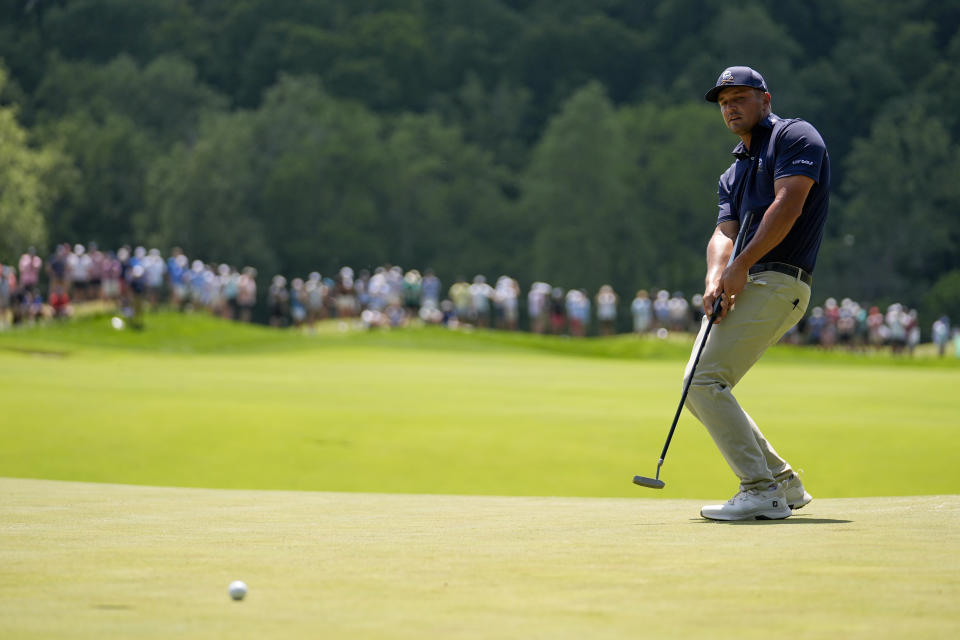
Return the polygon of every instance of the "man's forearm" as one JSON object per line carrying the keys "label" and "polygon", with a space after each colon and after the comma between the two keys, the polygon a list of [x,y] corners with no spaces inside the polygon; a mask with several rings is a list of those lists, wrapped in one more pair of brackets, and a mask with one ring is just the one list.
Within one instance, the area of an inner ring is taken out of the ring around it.
{"label": "man's forearm", "polygon": [[803,176],[792,176],[775,182],[776,197],[766,210],[752,239],[743,249],[735,261],[737,268],[746,271],[782,242],[789,232],[802,212],[803,203],[813,181]]}
{"label": "man's forearm", "polygon": [[707,246],[707,266],[705,283],[708,289],[719,280],[733,250],[734,242],[738,229],[738,224],[733,221],[718,225]]}

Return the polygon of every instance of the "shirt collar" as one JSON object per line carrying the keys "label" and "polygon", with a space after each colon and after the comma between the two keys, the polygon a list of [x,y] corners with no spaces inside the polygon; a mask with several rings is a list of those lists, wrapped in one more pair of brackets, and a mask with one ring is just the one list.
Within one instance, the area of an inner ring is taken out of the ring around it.
{"label": "shirt collar", "polygon": [[[770,113],[759,121],[753,130],[754,134],[759,134],[759,136],[769,135],[769,132],[780,118],[774,114]],[[732,154],[738,159],[748,159],[750,154],[741,140],[733,149]]]}

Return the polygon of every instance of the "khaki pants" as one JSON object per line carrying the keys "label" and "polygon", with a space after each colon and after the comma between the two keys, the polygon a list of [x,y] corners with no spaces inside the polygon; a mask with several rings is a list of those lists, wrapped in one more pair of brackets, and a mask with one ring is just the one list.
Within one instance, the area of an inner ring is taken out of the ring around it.
{"label": "khaki pants", "polygon": [[[778,272],[767,271],[752,275],[733,308],[721,322],[713,327],[691,383],[685,405],[705,426],[729,465],[739,478],[742,489],[763,488],[789,477],[792,472],[790,465],[776,453],[752,419],[740,406],[732,394],[732,389],[770,346],[776,343],[786,331],[801,319],[809,303],[810,287],[798,279]],[[684,383],[689,376],[695,355],[709,321],[705,317],[684,375]]]}

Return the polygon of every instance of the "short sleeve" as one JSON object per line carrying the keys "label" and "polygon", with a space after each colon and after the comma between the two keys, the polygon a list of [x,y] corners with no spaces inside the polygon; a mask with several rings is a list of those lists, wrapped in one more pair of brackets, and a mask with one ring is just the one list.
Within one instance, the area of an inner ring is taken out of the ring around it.
{"label": "short sleeve", "polygon": [[816,181],[820,180],[826,149],[823,139],[812,125],[802,120],[797,120],[786,125],[779,134],[775,144],[776,164],[774,174],[774,180],[794,175],[804,175]]}
{"label": "short sleeve", "polygon": [[720,178],[718,186],[718,215],[717,224],[733,220],[738,220],[738,216],[733,210],[731,190],[734,177],[736,163],[733,163],[724,173]]}

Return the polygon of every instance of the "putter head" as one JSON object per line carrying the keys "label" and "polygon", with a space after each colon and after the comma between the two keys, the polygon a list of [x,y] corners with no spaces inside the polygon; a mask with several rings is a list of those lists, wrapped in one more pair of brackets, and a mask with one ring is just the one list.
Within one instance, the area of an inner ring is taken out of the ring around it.
{"label": "putter head", "polygon": [[662,489],[665,487],[665,483],[658,479],[645,477],[637,475],[633,479],[634,484],[645,487],[655,489]]}

